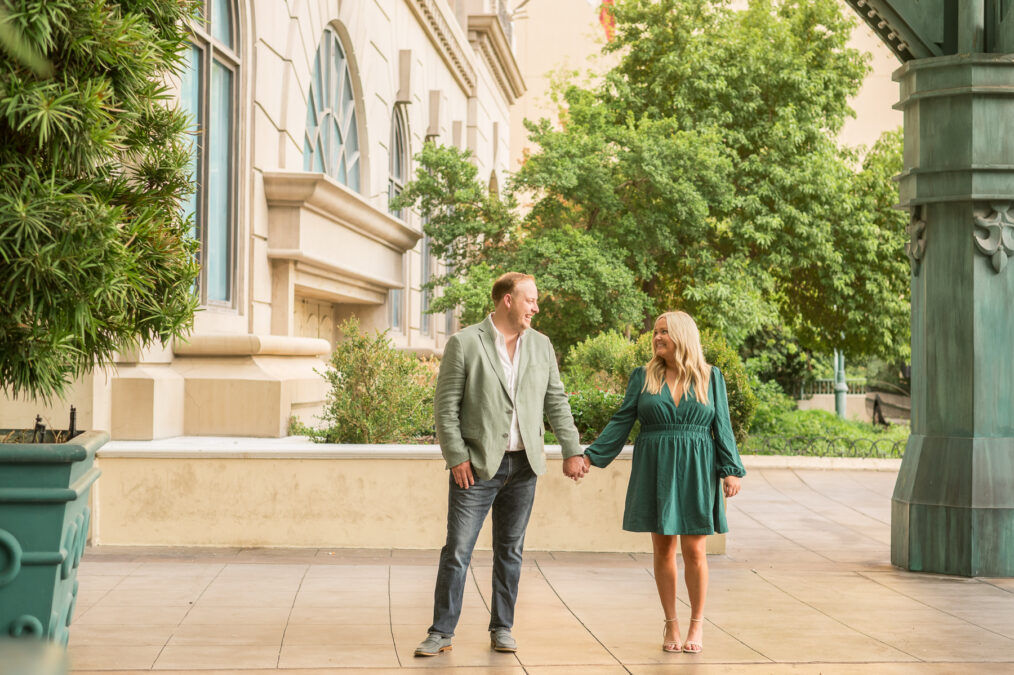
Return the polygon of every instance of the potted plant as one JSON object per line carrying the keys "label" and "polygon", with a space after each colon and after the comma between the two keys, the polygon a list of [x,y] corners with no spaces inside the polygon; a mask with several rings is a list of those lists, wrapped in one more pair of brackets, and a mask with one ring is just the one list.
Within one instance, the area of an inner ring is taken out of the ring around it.
{"label": "potted plant", "polygon": [[[188,23],[196,17],[194,3],[175,0],[150,0],[144,3],[98,0],[40,3],[27,0],[0,0],[0,308],[0,395],[48,402],[62,395],[75,378],[112,361],[117,352],[165,342],[187,333],[195,311],[196,247],[184,203],[191,191],[193,147],[186,132],[191,120],[177,108],[171,79],[182,71]],[[0,430],[0,637],[40,637],[66,644],[77,586],[75,571],[88,536],[88,490],[98,476],[94,453],[109,437],[104,431],[78,431],[71,419],[67,429]]]}

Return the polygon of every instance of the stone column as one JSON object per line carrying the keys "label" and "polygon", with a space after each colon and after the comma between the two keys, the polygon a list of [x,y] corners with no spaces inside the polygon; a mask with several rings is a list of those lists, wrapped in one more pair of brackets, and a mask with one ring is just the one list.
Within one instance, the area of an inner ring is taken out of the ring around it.
{"label": "stone column", "polygon": [[911,570],[971,576],[1014,576],[1014,267],[1007,260],[1014,252],[1014,99],[1014,54],[960,54],[911,60],[896,72],[905,120],[905,170],[900,179],[901,204],[911,212],[909,253],[912,265],[912,430],[892,500],[892,563]]}

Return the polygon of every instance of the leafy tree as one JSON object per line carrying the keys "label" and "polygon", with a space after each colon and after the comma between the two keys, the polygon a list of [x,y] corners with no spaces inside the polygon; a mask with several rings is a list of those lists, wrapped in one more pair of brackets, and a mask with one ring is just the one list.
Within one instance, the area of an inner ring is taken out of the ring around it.
{"label": "leafy tree", "polygon": [[489,291],[496,276],[511,270],[534,273],[540,291],[538,327],[553,336],[558,348],[564,348],[606,327],[631,325],[641,320],[646,301],[629,270],[600,247],[598,239],[581,230],[565,226],[530,237],[517,215],[515,197],[491,195],[477,178],[477,171],[467,151],[427,143],[417,157],[417,175],[392,204],[392,208],[415,207],[426,217],[424,230],[431,238],[432,253],[446,264],[443,273],[434,277],[427,287],[443,291],[430,305],[433,313],[461,307],[464,324],[479,322],[492,308]]}
{"label": "leafy tree", "polygon": [[112,358],[116,351],[169,339],[187,332],[195,309],[196,244],[188,235],[191,225],[182,214],[181,200],[193,189],[188,173],[188,118],[177,109],[167,78],[181,72],[188,22],[198,18],[197,4],[187,0],[4,0],[0,3],[4,52],[0,52],[0,258],[0,391],[45,398],[62,392],[71,379]]}
{"label": "leafy tree", "polygon": [[[614,6],[617,35],[605,48],[619,59],[598,86],[567,85],[559,94],[559,119],[526,123],[537,148],[515,174],[507,193],[527,195],[533,206],[521,219],[507,218],[505,211],[471,212],[478,218],[465,241],[469,256],[455,260],[454,278],[472,278],[477,265],[489,271],[515,267],[537,272],[546,301],[541,324],[566,348],[584,335],[608,329],[624,331],[666,309],[684,309],[739,349],[750,335],[784,325],[807,351],[845,350],[853,358],[895,354],[907,340],[907,278],[898,214],[885,208],[894,156],[889,140],[875,147],[860,171],[858,152],[838,146],[837,135],[851,111],[848,104],[868,70],[867,57],[846,45],[855,22],[835,0],[752,0],[746,10],[734,11],[727,2],[690,0],[619,0]],[[424,154],[420,173],[430,173],[428,187],[435,189],[445,165]],[[430,236],[462,237],[462,229],[445,228],[431,215]],[[441,206],[454,207],[454,184],[446,181]],[[451,287],[444,300],[452,305],[463,297],[464,289]]]}

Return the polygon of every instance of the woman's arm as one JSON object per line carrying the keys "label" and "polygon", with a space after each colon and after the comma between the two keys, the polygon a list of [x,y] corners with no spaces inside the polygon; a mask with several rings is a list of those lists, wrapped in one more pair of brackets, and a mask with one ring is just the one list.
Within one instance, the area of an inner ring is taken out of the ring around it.
{"label": "woman's arm", "polygon": [[644,367],[639,367],[632,372],[628,380],[628,386],[621,406],[613,415],[605,428],[594,442],[585,449],[585,455],[590,463],[604,469],[621,451],[637,418],[637,406],[641,390],[644,383]]}
{"label": "woman's arm", "polygon": [[[714,403],[716,412],[713,424],[713,432],[716,450],[716,461],[719,477],[724,479],[729,476],[741,477],[746,474],[739,455],[732,427],[725,380],[718,367],[712,367],[713,386],[712,390],[715,397]],[[735,481],[736,491],[738,491],[738,481]],[[728,486],[726,490],[727,496],[733,496],[728,494]]]}

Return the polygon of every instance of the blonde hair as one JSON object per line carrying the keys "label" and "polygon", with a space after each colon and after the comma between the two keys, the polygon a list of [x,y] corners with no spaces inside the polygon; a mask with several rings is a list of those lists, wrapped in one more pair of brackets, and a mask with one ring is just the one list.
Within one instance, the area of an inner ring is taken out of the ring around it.
{"label": "blonde hair", "polygon": [[[669,337],[675,345],[674,356],[676,375],[676,389],[683,392],[683,396],[687,395],[692,381],[697,399],[701,404],[707,404],[711,367],[704,358],[699,331],[696,324],[690,315],[681,311],[663,313],[658,319],[665,318]],[[646,364],[646,378],[643,390],[651,394],[659,394],[665,380],[666,364],[662,357],[656,355]]]}

